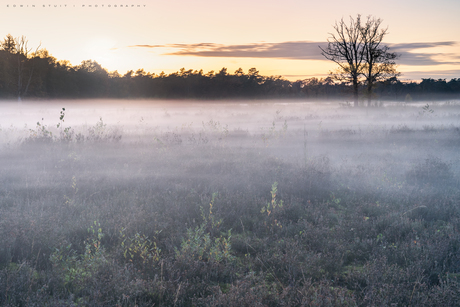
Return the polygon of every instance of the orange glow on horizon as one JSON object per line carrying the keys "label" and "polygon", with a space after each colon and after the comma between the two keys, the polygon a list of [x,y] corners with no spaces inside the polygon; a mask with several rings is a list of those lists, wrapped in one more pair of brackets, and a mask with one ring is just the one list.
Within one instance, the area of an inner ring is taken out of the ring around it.
{"label": "orange glow on horizon", "polygon": [[[219,44],[232,47],[263,43],[298,42],[302,41],[325,42],[335,21],[359,13],[363,16],[372,15],[383,19],[383,25],[390,27],[386,41],[396,44],[407,44],[425,42],[458,42],[460,3],[449,0],[440,0],[435,3],[418,2],[415,9],[412,1],[388,0],[385,6],[376,7],[374,3],[362,0],[318,2],[314,3],[298,0],[287,0],[281,3],[274,0],[234,1],[231,6],[224,3],[208,0],[185,1],[179,0],[174,2],[160,1],[151,2],[139,1],[146,7],[136,8],[83,7],[83,0],[73,0],[65,7],[8,8],[15,0],[0,0],[0,7],[4,13],[0,23],[0,38],[10,33],[15,37],[25,35],[33,48],[40,44],[59,60],[67,60],[74,65],[79,65],[83,60],[93,59],[109,71],[117,71],[122,74],[129,70],[143,69],[153,73],[173,73],[183,67],[202,71],[219,70],[226,66],[230,73],[241,67],[245,71],[255,66],[262,75],[281,75],[290,80],[303,79],[310,76],[324,77],[337,66],[325,60],[305,60],[276,57],[239,57],[181,56],[164,55],[169,51],[164,48],[130,48],[129,46],[141,45],[162,46],[178,44],[200,44],[204,43]],[[443,70],[448,78],[460,72],[460,65],[456,55],[460,54],[460,45],[454,46],[441,46],[415,50],[423,56],[429,53],[439,53],[430,58],[433,63],[418,65],[401,64],[398,69],[403,73],[422,72],[414,77],[427,76],[431,72],[442,75]],[[254,50],[263,51],[262,47]]]}

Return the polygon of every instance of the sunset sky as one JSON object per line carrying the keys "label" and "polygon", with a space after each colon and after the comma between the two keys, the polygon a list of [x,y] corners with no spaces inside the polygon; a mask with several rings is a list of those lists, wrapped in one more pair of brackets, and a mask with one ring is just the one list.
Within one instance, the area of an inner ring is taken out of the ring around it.
{"label": "sunset sky", "polygon": [[246,72],[250,67],[256,67],[262,75],[281,75],[291,80],[325,76],[337,66],[322,57],[318,45],[324,44],[332,31],[335,21],[359,14],[365,17],[371,15],[383,19],[383,25],[389,28],[385,42],[392,50],[401,54],[398,69],[402,73],[401,80],[418,80],[422,78],[460,78],[460,0],[397,0],[375,1],[353,0],[349,1],[337,0],[322,1],[292,0],[275,1],[271,0],[172,0],[168,1],[158,0],[58,0],[0,0],[0,36],[4,37],[9,33],[15,37],[25,35],[29,41],[29,47],[35,48],[40,44],[59,60],[69,60],[74,66],[87,59],[95,60],[110,71],[116,70],[121,74],[142,68],[146,71],[171,73],[181,69],[202,69],[206,72],[227,67],[231,74],[240,67]]}

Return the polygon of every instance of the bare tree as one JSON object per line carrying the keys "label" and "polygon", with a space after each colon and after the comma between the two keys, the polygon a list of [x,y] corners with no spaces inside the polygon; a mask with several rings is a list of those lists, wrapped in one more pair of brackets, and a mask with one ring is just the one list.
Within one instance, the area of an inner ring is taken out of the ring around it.
{"label": "bare tree", "polygon": [[339,22],[334,25],[335,33],[330,33],[330,38],[328,38],[328,45],[326,49],[321,48],[323,56],[339,65],[338,70],[332,73],[333,77],[337,80],[348,82],[352,84],[354,101],[354,106],[358,106],[358,95],[360,80],[363,76],[367,86],[367,91],[366,91],[369,106],[372,98],[372,93],[375,82],[398,76],[395,66],[395,59],[399,56],[395,53],[391,53],[388,46],[382,46],[383,39],[387,33],[387,28],[383,29],[380,28],[382,20],[369,16],[364,24],[361,20],[361,15],[358,14],[355,20],[351,16],[349,25],[345,24],[343,17]]}
{"label": "bare tree", "polygon": [[16,70],[16,72],[11,71],[9,79],[13,81],[7,82],[14,84],[14,79],[16,79],[16,89],[18,101],[21,101],[23,96],[26,95],[32,80],[35,67],[35,59],[39,51],[40,45],[36,49],[35,53],[31,53],[32,49],[28,47],[28,40],[23,36],[14,39],[11,34],[8,34],[2,43],[0,43],[0,49],[6,51],[10,62],[12,63],[16,61],[12,68],[15,66],[17,67],[12,70]]}
{"label": "bare tree", "polygon": [[359,78],[365,65],[364,60],[364,46],[365,44],[361,29],[361,17],[359,14],[356,19],[356,20],[350,17],[350,24],[348,25],[344,22],[343,18],[337,23],[335,23],[334,28],[337,34],[329,33],[331,38],[328,38],[328,45],[326,49],[321,48],[323,56],[339,65],[339,68],[336,72],[332,73],[335,79],[343,81],[351,82],[353,88],[354,106],[358,106],[358,94]]}
{"label": "bare tree", "polygon": [[365,65],[362,73],[366,81],[367,86],[366,95],[368,99],[368,106],[371,106],[372,94],[375,81],[376,82],[399,76],[401,74],[396,71],[396,65],[395,61],[398,57],[398,54],[389,52],[389,47],[385,45],[382,46],[383,39],[387,33],[388,28],[380,28],[382,21],[381,19],[376,19],[370,16],[369,16],[365,24],[361,28],[361,35],[364,40],[364,57]]}
{"label": "bare tree", "polygon": [[[18,80],[17,89],[18,101],[22,101],[22,96],[26,95],[31,82],[35,67],[35,58],[41,45],[39,45],[36,49],[35,53],[30,53],[33,48],[28,48],[28,41],[24,35],[15,39],[16,51],[17,59],[18,67],[17,65],[18,73]],[[26,66],[28,66],[27,69],[27,75],[26,72]]]}

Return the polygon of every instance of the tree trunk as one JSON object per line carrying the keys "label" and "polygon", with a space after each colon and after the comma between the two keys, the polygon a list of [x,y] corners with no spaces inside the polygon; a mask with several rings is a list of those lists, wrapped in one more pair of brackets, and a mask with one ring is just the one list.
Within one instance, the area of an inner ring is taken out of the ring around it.
{"label": "tree trunk", "polygon": [[21,54],[18,53],[17,55],[18,63],[18,68],[17,66],[18,74],[17,91],[18,102],[19,102],[23,99],[21,99],[22,81],[22,70],[23,66],[20,58]]}
{"label": "tree trunk", "polygon": [[371,106],[372,96],[373,82],[369,81],[368,80],[367,92],[368,100],[368,104],[367,104],[369,108]]}
{"label": "tree trunk", "polygon": [[354,107],[358,107],[359,106],[358,97],[358,78],[359,77],[355,76],[353,78],[353,93],[354,103]]}

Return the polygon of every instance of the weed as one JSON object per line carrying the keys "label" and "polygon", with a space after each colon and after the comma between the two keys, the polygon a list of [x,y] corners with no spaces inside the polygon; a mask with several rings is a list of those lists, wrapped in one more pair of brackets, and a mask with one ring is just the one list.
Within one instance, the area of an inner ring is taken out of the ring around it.
{"label": "weed", "polygon": [[93,277],[101,265],[106,264],[105,250],[101,245],[101,240],[103,236],[102,230],[98,222],[94,221],[93,225],[88,228],[88,232],[91,236],[84,241],[85,251],[83,255],[78,255],[76,251],[72,248],[72,244],[62,245],[54,250],[50,257],[50,260],[56,270],[58,275],[62,280],[64,288],[70,292],[80,292],[84,287],[86,282]]}
{"label": "weed", "polygon": [[29,133],[29,137],[25,140],[28,142],[41,142],[48,143],[53,141],[53,133],[49,130],[47,126],[43,124],[43,117],[42,119],[42,123],[39,122],[41,121],[37,121],[37,122],[35,130],[33,129],[29,129],[30,135]]}
{"label": "weed", "polygon": [[[230,261],[235,258],[231,255],[231,229],[228,230],[226,234],[220,234],[217,236],[219,226],[222,224],[222,219],[217,220],[212,212],[217,193],[213,193],[209,208],[207,215],[201,206],[200,209],[203,222],[194,229],[190,228],[187,229],[186,238],[182,240],[181,246],[180,250],[175,248],[176,258],[183,261],[185,259],[203,261],[207,262],[207,261],[219,263],[223,261]],[[206,231],[209,224],[211,230]]]}
{"label": "weed", "polygon": [[276,226],[277,227],[282,228],[281,222],[276,219],[276,213],[283,208],[283,201],[278,201],[276,198],[278,190],[277,188],[279,183],[275,182],[272,185],[271,192],[270,190],[271,196],[271,200],[266,206],[262,207],[261,211],[262,215],[266,213],[268,218],[270,219],[270,223],[272,227]]}
{"label": "weed", "polygon": [[190,260],[210,262],[214,262],[229,261],[233,260],[233,256],[231,254],[231,230],[228,230],[227,235],[212,239],[209,233],[205,232],[205,225],[204,223],[194,229],[191,228],[187,229],[186,238],[182,241],[180,249],[176,249],[176,258],[183,261],[186,260],[190,261]]}
{"label": "weed", "polygon": [[285,120],[283,126],[279,129],[281,130],[276,130],[276,125],[275,121],[273,121],[271,126],[267,129],[267,132],[262,133],[261,137],[263,141],[264,145],[268,145],[268,142],[273,139],[277,139],[282,136],[285,136],[287,132],[288,127],[287,120]]}
{"label": "weed", "polygon": [[[142,235],[136,232],[134,235],[135,236],[127,237],[125,233],[125,228],[120,229],[120,235],[122,240],[121,245],[123,252],[123,257],[128,261],[132,263],[139,262],[145,267],[147,264],[152,266],[156,264],[160,259],[161,249],[157,247],[157,245],[155,241],[152,242],[146,235]],[[157,231],[156,234],[160,234]]]}

